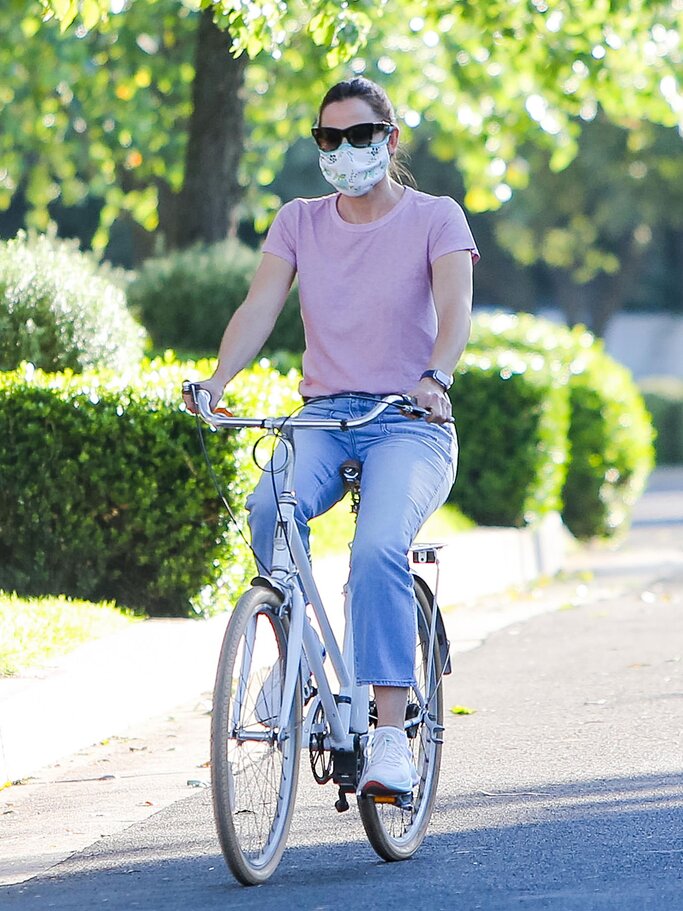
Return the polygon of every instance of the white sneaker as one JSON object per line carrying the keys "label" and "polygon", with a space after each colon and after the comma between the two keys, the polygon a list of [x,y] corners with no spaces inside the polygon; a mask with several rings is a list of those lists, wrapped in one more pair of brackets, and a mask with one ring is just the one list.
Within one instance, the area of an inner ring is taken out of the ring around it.
{"label": "white sneaker", "polygon": [[366,757],[364,769],[358,787],[358,795],[363,796],[378,796],[389,794],[410,792],[420,781],[405,734],[396,727],[378,727],[370,743]]}

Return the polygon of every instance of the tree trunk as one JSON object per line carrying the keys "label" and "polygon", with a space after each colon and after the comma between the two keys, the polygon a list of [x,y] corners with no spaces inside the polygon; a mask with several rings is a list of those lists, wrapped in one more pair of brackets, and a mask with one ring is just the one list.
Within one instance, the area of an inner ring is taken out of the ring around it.
{"label": "tree trunk", "polygon": [[621,310],[628,297],[630,291],[634,285],[641,269],[645,257],[643,249],[628,239],[624,239],[620,245],[618,255],[621,265],[619,271],[613,275],[601,275],[595,283],[596,291],[589,321],[589,327],[598,337],[604,337],[610,320]]}
{"label": "tree trunk", "polygon": [[572,327],[585,321],[585,288],[572,282],[570,275],[566,270],[558,269],[553,269],[549,272],[555,300],[562,312],[568,325]]}
{"label": "tree trunk", "polygon": [[198,30],[193,91],[193,110],[189,124],[184,187],[165,221],[167,246],[182,248],[197,242],[212,243],[222,240],[228,235],[241,192],[238,180],[238,168],[243,149],[244,121],[242,90],[247,56],[234,58],[229,51],[231,36],[214,25],[211,10],[205,10],[201,16]]}
{"label": "tree trunk", "polygon": [[583,323],[597,336],[604,338],[610,319],[620,311],[628,297],[629,292],[636,280],[643,263],[644,251],[626,238],[620,245],[618,255],[621,265],[618,272],[613,275],[601,274],[587,284],[579,285],[574,283],[565,270],[552,270],[551,275],[556,300],[569,326]]}

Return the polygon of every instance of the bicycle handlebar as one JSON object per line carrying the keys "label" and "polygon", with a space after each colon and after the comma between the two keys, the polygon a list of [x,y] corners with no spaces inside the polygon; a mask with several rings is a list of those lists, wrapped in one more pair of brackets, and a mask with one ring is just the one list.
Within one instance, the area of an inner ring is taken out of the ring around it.
{"label": "bicycle handlebar", "polygon": [[251,427],[271,430],[282,429],[285,425],[299,428],[349,430],[362,427],[372,422],[384,412],[388,407],[397,406],[407,415],[418,417],[424,417],[429,414],[427,410],[418,406],[408,397],[402,394],[392,394],[380,399],[375,407],[359,418],[343,419],[296,417],[267,417],[259,418],[234,416],[211,411],[209,392],[196,383],[185,381],[183,385],[183,393],[191,396],[199,415],[206,423],[215,428],[230,427],[237,429]]}

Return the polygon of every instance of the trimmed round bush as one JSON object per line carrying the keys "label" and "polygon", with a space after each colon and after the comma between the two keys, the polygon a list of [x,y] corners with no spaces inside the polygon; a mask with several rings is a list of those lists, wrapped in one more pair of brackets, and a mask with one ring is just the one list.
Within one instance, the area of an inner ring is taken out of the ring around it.
{"label": "trimmed round bush", "polygon": [[68,369],[81,371],[101,364],[119,370],[142,358],[147,334],[128,311],[124,290],[114,280],[114,273],[90,255],[80,252],[76,241],[57,239],[53,236],[20,233],[14,239],[0,243],[0,370],[13,370],[24,360],[50,372]]}
{"label": "trimmed round bush", "polygon": [[[139,315],[151,335],[155,348],[162,350],[169,348],[195,356],[215,354],[229,318],[243,301],[260,258],[258,252],[234,239],[208,247],[196,247],[145,261],[127,290],[130,304]],[[262,352],[267,355],[285,351],[297,353],[303,351],[304,342],[303,328],[299,314],[298,293],[293,289]]]}
{"label": "trimmed round bush", "polygon": [[[0,375],[0,588],[25,595],[62,594],[94,601],[108,600],[155,615],[207,614],[225,607],[254,571],[254,562],[227,516],[200,451],[196,422],[181,405],[181,380],[207,376],[213,364],[174,363],[170,355],[124,374],[109,371],[49,374],[26,367]],[[205,427],[206,444],[218,478],[237,515],[243,518],[242,502],[258,476],[247,433],[213,433]],[[284,378],[269,366],[255,365],[230,385],[230,403],[236,414],[288,413],[295,401],[296,375]]]}
{"label": "trimmed round bush", "polygon": [[569,403],[566,383],[556,383],[551,363],[539,354],[527,356],[511,351],[493,350],[487,354],[467,352],[459,364],[451,395],[458,436],[461,442],[457,479],[450,497],[467,515],[482,525],[521,526],[534,523],[545,515],[561,508],[561,495],[567,467],[567,432],[569,421]]}
{"label": "trimmed round bush", "polygon": [[641,380],[639,386],[647,407],[652,416],[657,435],[655,445],[657,463],[662,465],[683,464],[683,380],[677,377],[665,376],[655,376]]}
{"label": "trimmed round bush", "polygon": [[487,352],[497,349],[514,350],[523,356],[541,353],[555,363],[554,370],[558,383],[568,382],[571,417],[569,429],[570,459],[562,497],[562,515],[566,525],[577,537],[610,536],[628,526],[633,505],[642,493],[654,462],[653,428],[642,397],[629,371],[606,353],[602,342],[581,326],[570,329],[527,314],[477,315],[474,321],[471,343],[474,349]]}

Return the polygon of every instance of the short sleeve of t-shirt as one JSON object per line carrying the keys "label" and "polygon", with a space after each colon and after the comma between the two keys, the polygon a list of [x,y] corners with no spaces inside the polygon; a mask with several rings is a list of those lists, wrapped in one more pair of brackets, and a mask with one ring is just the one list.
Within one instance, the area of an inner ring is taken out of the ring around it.
{"label": "short sleeve of t-shirt", "polygon": [[295,268],[297,267],[296,240],[297,200],[293,200],[284,205],[278,212],[268,232],[261,251],[276,255],[289,263]]}
{"label": "short sleeve of t-shirt", "polygon": [[436,259],[448,253],[466,250],[470,251],[474,264],[478,261],[480,256],[464,213],[459,204],[449,197],[438,197],[439,203],[429,235],[429,261],[432,265]]}

